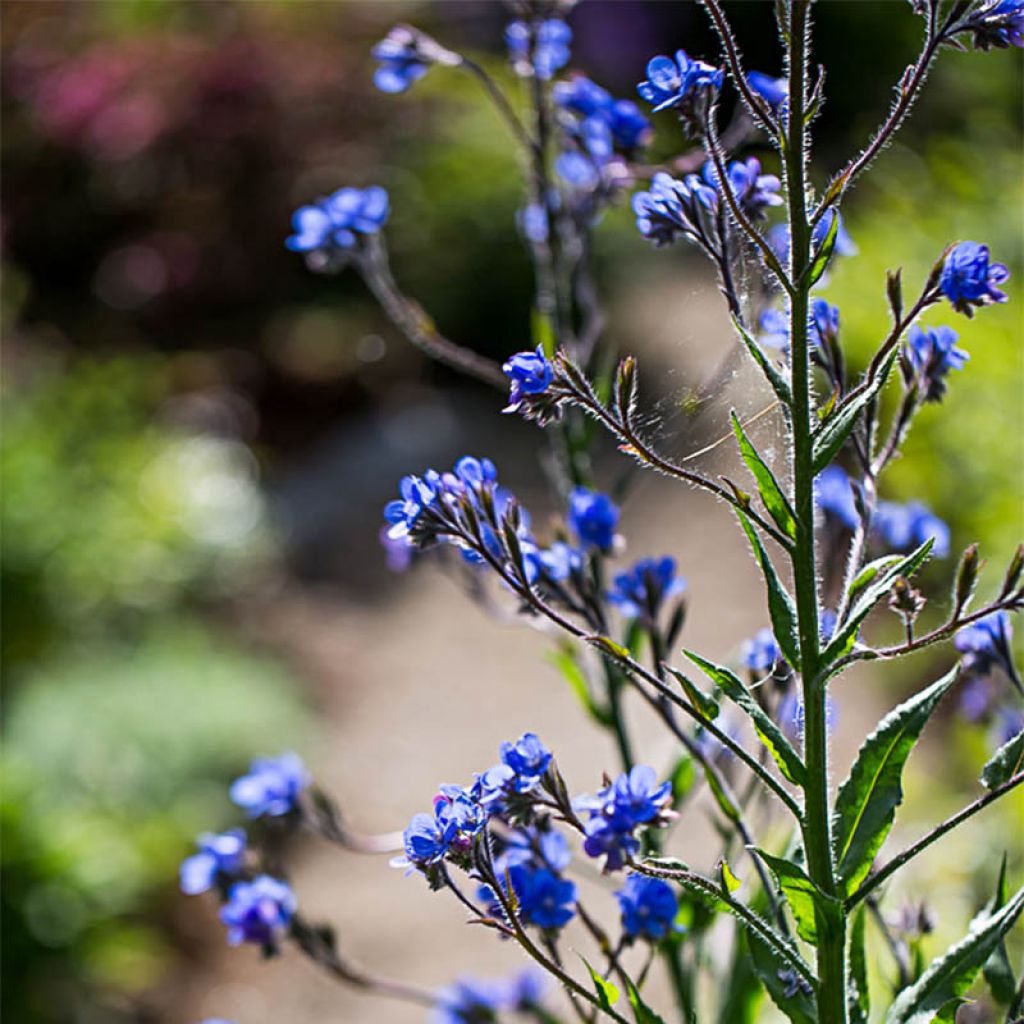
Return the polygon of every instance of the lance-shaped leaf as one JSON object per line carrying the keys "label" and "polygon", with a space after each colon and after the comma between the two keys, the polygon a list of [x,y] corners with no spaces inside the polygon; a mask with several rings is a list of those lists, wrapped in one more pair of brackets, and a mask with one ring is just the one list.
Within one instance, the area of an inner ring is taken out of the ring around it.
{"label": "lance-shaped leaf", "polygon": [[964,939],[952,947],[929,967],[914,984],[901,993],[890,1009],[884,1024],[930,1024],[944,1011],[948,1015],[950,1004],[962,997],[1004,936],[1014,924],[1024,908],[1024,887],[996,912],[990,914],[987,909],[974,918]]}
{"label": "lance-shaped leaf", "polygon": [[857,594],[850,600],[850,609],[844,621],[837,626],[833,636],[821,656],[822,665],[827,665],[848,652],[854,642],[861,625],[876,603],[889,593],[897,579],[901,577],[908,578],[917,571],[927,558],[934,544],[934,539],[930,538],[909,555],[880,559],[865,567],[853,582],[850,589],[851,594]]}
{"label": "lance-shaped leaf", "polygon": [[735,330],[771,385],[780,401],[787,407],[792,405],[792,394],[790,386],[787,380],[766,355],[756,340],[743,326],[737,318],[733,316],[732,321]]}
{"label": "lance-shaped leaf", "polygon": [[857,908],[852,917],[848,954],[848,975],[849,979],[847,1004],[850,1024],[868,1024],[870,1011],[870,999],[868,981],[865,928],[866,908],[862,905]]}
{"label": "lance-shaped leaf", "polygon": [[740,707],[750,718],[760,740],[771,754],[785,778],[796,785],[804,786],[806,780],[806,769],[800,757],[776,724],[760,706],[739,678],[728,669],[710,662],[693,652],[685,649],[686,656],[705,672],[727,697]]}
{"label": "lance-shaped leaf", "polygon": [[684,673],[666,663],[665,669],[679,682],[691,704],[706,721],[713,721],[719,715],[719,704],[714,698],[701,691]]}
{"label": "lance-shaped leaf", "polygon": [[594,969],[588,961],[581,954],[580,958],[583,962],[594,984],[598,1001],[602,1009],[610,1012],[620,996],[620,992],[616,985],[606,979]]}
{"label": "lance-shaped leaf", "polygon": [[815,252],[806,273],[809,279],[809,286],[813,286],[823,275],[835,248],[840,222],[840,218],[837,208],[831,208],[832,217],[826,234],[820,245]]}
{"label": "lance-shaped leaf", "polygon": [[664,1019],[653,1010],[642,998],[635,984],[628,975],[624,975],[628,998],[637,1024],[665,1024]]}
{"label": "lance-shaped leaf", "polygon": [[848,777],[838,792],[833,820],[833,843],[839,878],[846,895],[851,894],[868,873],[873,860],[891,828],[896,810],[903,798],[901,779],[904,764],[934,708],[956,679],[959,668],[955,666],[949,673],[890,712],[862,745]]}
{"label": "lance-shaped leaf", "polygon": [[817,1004],[812,987],[796,975],[791,967],[766,943],[753,931],[748,928],[744,930],[754,969],[775,1005],[784,1013],[793,1024],[818,1024]]}
{"label": "lance-shaped leaf", "polygon": [[755,847],[756,852],[772,871],[796,921],[798,934],[807,942],[816,945],[819,940],[819,922],[823,928],[837,930],[841,914],[841,907],[838,901],[824,893],[806,874],[800,866],[789,860],[771,855]]}
{"label": "lance-shaped leaf", "polygon": [[886,357],[875,376],[869,380],[863,390],[852,393],[816,431],[813,442],[813,468],[815,475],[828,466],[839,451],[854,427],[858,418],[867,405],[876,398],[884,386],[900,350],[896,347]]}
{"label": "lance-shaped leaf", "polygon": [[[983,967],[983,974],[991,992],[997,1002],[1005,1005],[1011,1003],[1015,995],[1016,982],[1012,966],[1009,960],[1004,940],[1001,939]],[[1006,903],[1007,895],[1006,879],[1007,857],[1004,853],[993,899],[985,908],[989,914],[997,913]]]}
{"label": "lance-shaped leaf", "polygon": [[1007,782],[1024,768],[1024,732],[1023,730],[998,749],[982,769],[980,781],[989,790],[995,789]]}
{"label": "lance-shaped leaf", "polygon": [[794,541],[796,537],[796,522],[795,515],[785,495],[771,470],[762,458],[745,433],[738,417],[733,410],[730,415],[742,458],[757,483],[759,493],[765,506],[775,523],[786,536]]}
{"label": "lance-shaped leaf", "polygon": [[784,656],[791,666],[795,667],[799,666],[799,648],[796,611],[792,599],[779,579],[758,534],[744,511],[735,509],[743,529],[749,540],[765,581],[767,589],[769,614],[776,639]]}

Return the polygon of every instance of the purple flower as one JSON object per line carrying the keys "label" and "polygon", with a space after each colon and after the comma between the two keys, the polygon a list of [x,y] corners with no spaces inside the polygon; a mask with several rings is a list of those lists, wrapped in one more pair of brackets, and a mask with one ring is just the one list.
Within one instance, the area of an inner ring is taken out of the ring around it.
{"label": "purple flower", "polygon": [[986,50],[991,47],[1006,48],[1011,46],[1024,47],[1024,0],[997,0],[975,12],[968,20],[967,24],[973,34],[973,43],[976,48]]}
{"label": "purple flower", "polygon": [[682,50],[677,50],[674,60],[666,56],[656,56],[647,65],[647,80],[638,84],[637,91],[644,100],[652,105],[654,112],[678,106],[691,98],[699,90],[721,87],[723,76],[722,71],[696,59],[692,59]]}
{"label": "purple flower", "polygon": [[243,829],[234,829],[220,834],[204,833],[198,837],[196,844],[200,852],[185,859],[180,866],[180,886],[182,893],[194,895],[207,891],[217,883],[229,879],[238,874],[243,865],[246,848],[246,835]]}
{"label": "purple flower", "polygon": [[814,502],[827,519],[849,529],[855,529],[860,520],[856,505],[853,486],[846,472],[837,465],[831,465],[822,471],[814,480]]}
{"label": "purple flower", "polygon": [[315,259],[317,268],[324,266],[329,259],[339,251],[354,248],[360,236],[376,234],[386,221],[389,213],[389,200],[387,192],[383,188],[372,186],[366,189],[342,188],[329,197],[299,208],[295,213],[292,221],[294,233],[285,240],[286,247],[293,251],[307,254]]}
{"label": "purple flower", "polygon": [[[783,201],[780,194],[781,184],[778,176],[761,174],[761,163],[755,158],[751,157],[744,161],[733,161],[728,165],[726,171],[729,185],[739,207],[754,218],[762,216],[768,207],[781,205]],[[701,174],[707,185],[719,192],[721,191],[717,170],[712,161],[707,161],[703,166]]]}
{"label": "purple flower", "polygon": [[538,345],[535,352],[521,352],[514,355],[503,364],[503,371],[511,380],[511,389],[509,403],[503,412],[513,412],[519,409],[525,395],[539,394],[547,390],[553,379],[552,366],[545,356],[542,345]]}
{"label": "purple flower", "polygon": [[1002,303],[1007,301],[1006,295],[995,287],[1009,278],[1009,272],[1003,263],[989,263],[989,246],[969,241],[960,243],[953,248],[946,258],[940,280],[941,291],[950,301],[954,309],[970,317],[974,307],[979,307],[992,303]]}
{"label": "purple flower", "polygon": [[585,76],[577,74],[566,81],[557,83],[553,90],[554,101],[562,109],[578,115],[587,121],[603,122],[610,132],[612,141],[616,147],[628,151],[647,145],[653,133],[653,127],[636,104],[628,100],[616,100],[604,89]]}
{"label": "purple flower", "polygon": [[230,789],[231,800],[246,811],[247,815],[252,818],[263,816],[282,816],[295,809],[300,795],[309,783],[309,778],[301,759],[295,753],[287,753],[275,758],[261,758],[253,761],[249,773],[234,781]]}
{"label": "purple flower", "polygon": [[987,676],[995,666],[1002,667],[1013,680],[1017,677],[1013,666],[1011,648],[1012,626],[1009,614],[1006,610],[999,610],[974,622],[958,631],[954,638],[954,647],[960,652],[962,665],[975,676]]}
{"label": "purple flower", "polygon": [[516,73],[522,77],[530,77],[534,75],[541,80],[548,80],[569,61],[572,32],[568,25],[559,19],[549,19],[536,24],[534,33],[525,21],[515,21],[508,25],[505,31],[505,41]]}
{"label": "purple flower", "polygon": [[380,63],[373,76],[374,84],[380,91],[391,94],[402,93],[427,73],[428,65],[418,45],[418,33],[405,26],[398,25],[392,28],[384,39],[374,46],[371,56]]}
{"label": "purple flower", "polygon": [[914,324],[908,333],[904,351],[925,401],[940,402],[946,391],[946,375],[952,370],[961,370],[970,357],[968,353],[956,347],[958,336],[950,327],[927,328],[923,329]]}
{"label": "purple flower", "polygon": [[292,889],[286,883],[267,875],[259,875],[250,882],[244,881],[235,883],[229,891],[227,901],[220,910],[221,921],[228,927],[228,944],[237,945],[243,942],[257,943],[272,949],[278,934],[288,926],[298,905]]}
{"label": "purple flower", "polygon": [[607,495],[577,486],[570,494],[567,516],[568,526],[583,547],[593,547],[606,552],[612,547],[620,514],[620,510]]}
{"label": "purple flower", "polygon": [[751,90],[762,98],[774,110],[778,110],[786,101],[788,94],[788,84],[785,77],[776,78],[765,73],[757,71],[750,71],[747,76],[747,82]]}
{"label": "purple flower", "polygon": [[514,774],[512,788],[517,792],[526,792],[535,788],[544,776],[552,759],[552,755],[543,745],[535,733],[529,732],[524,734],[515,743],[505,742],[500,746],[500,759]]}
{"label": "purple flower", "polygon": [[498,1021],[498,1014],[503,1006],[503,994],[499,986],[491,982],[484,982],[469,978],[462,978],[438,993],[436,1005],[431,1015],[432,1024],[485,1024]]}
{"label": "purple flower", "polygon": [[666,556],[659,559],[640,559],[628,571],[615,575],[612,588],[607,595],[609,601],[616,606],[623,615],[629,618],[643,618],[651,623],[655,620],[663,603],[686,590],[686,580],[676,575],[676,564],[673,558]]}
{"label": "purple flower", "polygon": [[673,928],[678,909],[678,901],[672,886],[665,881],[637,874],[632,874],[627,877],[623,888],[615,894],[620,906],[624,932],[631,939],[642,938],[652,941],[658,941],[666,937]]}
{"label": "purple flower", "polygon": [[393,866],[424,868],[440,863],[445,857],[458,831],[458,824],[452,819],[442,821],[435,815],[419,813],[411,817],[409,825],[403,834],[404,858],[395,858],[392,862]]}
{"label": "purple flower", "polygon": [[754,637],[744,642],[743,649],[743,662],[745,667],[754,672],[764,672],[771,671],[775,665],[782,661],[782,654],[772,630],[768,628],[763,628],[756,633]]}
{"label": "purple flower", "polygon": [[871,525],[873,533],[894,551],[906,551],[919,546],[931,538],[933,542],[932,553],[935,557],[944,558],[949,554],[950,538],[949,527],[935,515],[921,502],[913,501],[904,504],[883,501],[878,503]]}
{"label": "purple flower", "polygon": [[508,868],[509,878],[519,903],[519,914],[524,922],[545,929],[556,929],[564,926],[575,915],[576,887],[572,881],[563,879],[546,868],[534,869],[526,865],[520,864]]}

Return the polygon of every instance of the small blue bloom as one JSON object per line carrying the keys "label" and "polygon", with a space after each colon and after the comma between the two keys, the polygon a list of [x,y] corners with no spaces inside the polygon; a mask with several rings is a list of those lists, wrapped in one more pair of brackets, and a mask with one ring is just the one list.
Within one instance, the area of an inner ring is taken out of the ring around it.
{"label": "small blue bloom", "polygon": [[182,892],[189,895],[199,894],[207,891],[219,881],[227,880],[238,874],[243,865],[246,848],[246,835],[243,829],[234,829],[220,834],[204,833],[198,837],[196,844],[200,852],[185,859],[180,866],[180,887]]}
{"label": "small blue bloom", "polygon": [[759,333],[758,338],[762,345],[784,352],[788,352],[790,345],[790,325],[789,318],[784,311],[774,308],[767,308],[761,315],[759,319]]}
{"label": "small blue bloom", "polygon": [[593,160],[578,151],[568,151],[560,154],[555,160],[555,169],[561,179],[572,188],[584,192],[590,192],[597,188],[601,181],[600,170]]}
{"label": "small blue bloom", "polygon": [[403,834],[404,859],[398,858],[393,862],[393,866],[410,866],[422,868],[439,863],[445,858],[458,831],[457,823],[452,818],[442,822],[436,815],[418,813],[411,818],[409,825]]}
{"label": "small blue bloom", "polygon": [[[826,342],[837,343],[839,332],[840,310],[818,296],[812,300],[808,316],[808,345],[812,351],[821,350]],[[788,308],[784,310],[769,308],[762,313],[759,319],[759,339],[763,345],[788,354],[790,347],[790,318]]]}
{"label": "small blue bloom", "polygon": [[503,1005],[503,993],[495,983],[479,981],[471,978],[462,978],[438,993],[436,1005],[431,1015],[432,1024],[485,1024],[498,1021],[498,1015]]}
{"label": "small blue bloom", "polygon": [[401,479],[399,487],[401,499],[388,503],[384,510],[384,518],[391,526],[388,535],[392,540],[404,539],[409,537],[422,512],[438,499],[440,478],[436,472],[428,471],[424,480],[417,476],[407,475]]}
{"label": "small blue bloom", "polygon": [[653,127],[636,104],[628,100],[616,100],[604,89],[583,75],[575,75],[568,80],[557,83],[553,90],[553,97],[556,104],[564,110],[574,113],[587,120],[595,119],[604,123],[609,128],[615,147],[628,151],[647,145],[653,133]]}
{"label": "small blue bloom", "polygon": [[664,56],[656,56],[647,65],[648,79],[638,84],[637,91],[644,100],[652,105],[654,112],[681,105],[695,94],[698,90],[722,87],[723,71],[696,59],[692,59],[682,50],[677,50],[674,59]]}
{"label": "small blue bloom", "polygon": [[555,582],[561,582],[569,578],[573,574],[582,570],[584,558],[580,549],[561,541],[556,541],[548,548],[539,552],[542,575]]}
{"label": "small blue bloom", "polygon": [[620,906],[624,932],[630,939],[641,938],[656,942],[666,937],[673,928],[678,909],[678,901],[672,886],[666,881],[637,874],[632,874],[627,877],[623,888],[615,894]]}
{"label": "small blue bloom", "polygon": [[552,829],[541,831],[535,826],[527,826],[513,831],[504,837],[504,848],[497,862],[500,875],[504,867],[516,864],[525,864],[537,867],[543,867],[555,872],[563,871],[571,861],[571,850],[567,841],[561,833]]}
{"label": "small blue bloom", "polygon": [[785,77],[776,78],[765,73],[757,71],[750,71],[747,76],[747,82],[751,90],[765,100],[769,107],[775,110],[779,109],[786,101],[788,94],[788,85]]}
{"label": "small blue bloom", "polygon": [[541,244],[547,241],[550,235],[550,229],[548,212],[542,203],[530,203],[517,212],[517,223],[522,233],[527,240],[534,244]]}
{"label": "small blue bloom", "polygon": [[576,887],[573,882],[562,878],[546,868],[534,869],[522,864],[509,867],[508,875],[519,902],[519,913],[523,921],[543,929],[554,929],[562,927],[575,915]]}
{"label": "small blue bloom", "polygon": [[825,300],[819,297],[812,300],[809,320],[810,334],[809,342],[813,348],[824,347],[826,342],[834,342],[838,340],[840,315],[839,308],[830,304]]}
{"label": "small blue bloom", "polygon": [[237,945],[243,942],[257,943],[272,948],[279,933],[289,925],[297,906],[297,901],[290,887],[284,882],[267,875],[259,875],[250,882],[244,881],[235,883],[229,891],[227,901],[220,910],[221,921],[228,927],[228,944]]}
{"label": "small blue bloom", "polygon": [[636,218],[636,225],[641,234],[659,247],[673,243],[679,235],[695,239],[700,233],[701,206],[717,203],[717,193],[702,183],[703,192],[690,188],[687,183],[679,180],[664,172],[653,175],[649,191],[637,191],[632,198],[631,205]]}
{"label": "small blue bloom", "polygon": [[503,372],[510,378],[511,386],[509,405],[502,411],[511,412],[517,411],[523,400],[523,396],[542,393],[550,386],[553,376],[552,366],[545,356],[542,345],[538,345],[536,352],[521,352],[514,355],[502,365]]}
{"label": "small blue bloom", "polygon": [[831,465],[822,471],[814,480],[814,500],[816,505],[827,518],[849,529],[855,529],[860,521],[852,483],[844,470],[837,465]]}
{"label": "small blue bloom", "polygon": [[402,93],[427,73],[428,65],[420,51],[417,34],[405,26],[395,26],[382,41],[375,45],[372,51],[373,58],[381,63],[374,73],[374,84],[380,91],[391,94]]}
{"label": "small blue bloom", "polygon": [[234,781],[230,789],[230,799],[252,818],[263,816],[282,816],[296,808],[300,794],[309,784],[309,778],[301,759],[295,753],[287,753],[276,758],[261,758],[253,761],[248,774]]}
{"label": "small blue bloom", "polygon": [[529,1012],[539,1007],[544,997],[547,987],[547,977],[539,971],[528,968],[522,971],[509,981],[506,996],[507,1003],[510,1009],[515,1012]]}
{"label": "small blue bloom", "polygon": [[[781,184],[778,176],[762,174],[760,162],[752,157],[744,161],[733,161],[727,167],[726,173],[732,193],[741,209],[754,218],[761,217],[768,207],[781,205],[783,200],[780,194]],[[719,192],[721,192],[717,169],[712,161],[707,161],[702,170],[702,176],[707,185]]]}
{"label": "small blue bloom", "polygon": [[326,258],[337,251],[354,248],[360,236],[376,234],[386,221],[389,213],[389,200],[387,192],[383,188],[372,186],[366,189],[342,188],[326,199],[299,208],[293,216],[294,234],[287,238],[285,244],[290,250]]}
{"label": "small blue bloom", "polygon": [[500,750],[500,760],[515,774],[511,785],[516,792],[526,792],[534,788],[539,784],[552,760],[552,755],[544,746],[535,733],[527,732],[514,743],[508,742],[502,743]]}
{"label": "small blue bloom", "polygon": [[655,620],[664,602],[683,592],[687,585],[686,580],[676,575],[676,564],[673,558],[666,556],[659,559],[640,559],[628,571],[615,575],[612,588],[607,595],[609,601],[616,606],[623,615],[629,618],[643,618],[651,622]]}
{"label": "small blue bloom", "polygon": [[505,41],[516,73],[523,77],[530,77],[535,74],[537,78],[546,81],[569,62],[572,31],[566,23],[559,19],[548,19],[536,25],[531,56],[531,26],[523,21],[515,21],[508,25],[505,31]]}
{"label": "small blue bloom", "polygon": [[954,638],[954,646],[960,652],[962,665],[976,676],[987,676],[995,666],[1003,667],[1012,680],[1016,675],[1013,667],[1011,649],[1012,626],[1009,614],[1006,610],[999,610],[974,622],[958,631]]}
{"label": "small blue bloom", "polygon": [[932,555],[942,558],[949,554],[950,534],[949,527],[921,502],[913,501],[904,504],[883,501],[879,502],[872,520],[872,530],[887,546],[896,551],[907,551],[933,539]]}
{"label": "small blue bloom", "polygon": [[908,333],[905,351],[925,401],[940,402],[946,391],[946,375],[952,370],[961,370],[970,357],[968,353],[956,347],[958,336],[952,329],[944,326],[922,329],[914,324]]}
{"label": "small blue bloom", "polygon": [[607,495],[577,486],[570,494],[567,521],[569,527],[583,547],[596,547],[602,551],[608,551],[612,546],[620,514],[620,510]]}
{"label": "small blue bloom", "polygon": [[1006,48],[1011,46],[1024,47],[1024,0],[997,0],[975,12],[968,20],[968,25],[972,32],[974,46],[985,51],[991,47]]}
{"label": "small blue bloom", "polygon": [[970,316],[974,307],[980,307],[990,303],[1002,303],[1007,301],[1006,294],[994,287],[1008,279],[1009,272],[1003,263],[990,263],[988,246],[970,241],[957,244],[946,257],[940,280],[940,289],[956,310]]}
{"label": "small blue bloom", "polygon": [[597,816],[585,823],[584,851],[591,857],[596,859],[602,856],[606,858],[604,868],[606,872],[620,870],[626,862],[637,854],[641,847],[640,841],[629,831],[624,831],[615,827],[603,817]]}
{"label": "small blue bloom", "polygon": [[[833,251],[833,255],[848,256],[855,255],[858,251],[856,246],[844,225],[842,217],[836,209],[829,208],[812,230],[812,242],[815,248],[820,247],[827,236],[834,217],[840,217]],[[775,224],[768,232],[767,241],[783,265],[788,264],[790,249],[789,227],[786,223]]]}
{"label": "small blue bloom", "polygon": [[[802,698],[794,687],[782,697],[774,717],[783,733],[792,740],[797,741],[803,734],[805,715],[805,710]],[[834,730],[838,720],[838,711],[835,703],[832,698],[827,697],[825,708],[825,722],[827,732],[831,734]]]}
{"label": "small blue bloom", "polygon": [[743,665],[753,672],[765,672],[770,671],[778,664],[782,662],[782,654],[772,630],[768,628],[763,628],[756,633],[754,637],[744,642],[743,649]]}
{"label": "small blue bloom", "polygon": [[556,83],[552,91],[552,97],[557,106],[583,117],[600,116],[613,104],[614,100],[609,92],[583,74],[574,74],[565,81]]}

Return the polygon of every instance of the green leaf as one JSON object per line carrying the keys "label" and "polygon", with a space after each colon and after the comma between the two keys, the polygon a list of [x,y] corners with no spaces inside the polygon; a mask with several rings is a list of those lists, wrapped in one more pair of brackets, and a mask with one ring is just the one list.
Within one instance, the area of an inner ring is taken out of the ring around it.
{"label": "green leaf", "polygon": [[983,767],[980,778],[981,783],[988,789],[992,790],[1009,781],[1012,777],[1020,772],[1024,766],[1024,731],[1022,731],[998,749],[989,761]]}
{"label": "green leaf", "polygon": [[723,857],[718,864],[719,879],[722,889],[730,894],[734,893],[741,887],[742,882],[734,873],[726,860]]}
{"label": "green leaf", "polygon": [[800,757],[776,724],[760,706],[739,678],[728,669],[710,662],[691,651],[683,650],[687,657],[696,664],[712,679],[725,695],[740,707],[751,719],[758,737],[771,754],[785,778],[795,784],[803,786],[806,781],[806,769]]}
{"label": "green leaf", "polygon": [[[1011,1003],[1016,993],[1016,979],[1007,952],[1004,939],[1000,939],[996,947],[982,968],[985,979],[993,996],[998,1003],[1006,1005]],[[993,899],[985,908],[989,914],[997,913],[1006,903],[1006,879],[1007,857],[1004,853]]]}
{"label": "green leaf", "polygon": [[778,954],[753,931],[746,927],[744,931],[754,969],[775,1005],[784,1013],[793,1024],[818,1024],[817,1004],[813,992],[805,992],[805,987],[793,980],[793,970]]}
{"label": "green leaf", "polygon": [[771,517],[783,533],[793,541],[796,537],[796,519],[790,504],[772,472],[748,438],[734,410],[730,416],[743,461],[754,477],[762,500]]}
{"label": "green leaf", "polygon": [[852,915],[848,953],[848,1012],[850,1024],[868,1024],[870,1012],[870,1000],[867,965],[865,932],[866,908],[862,903]]}
{"label": "green leaf", "polygon": [[768,593],[768,606],[774,634],[784,656],[791,666],[797,667],[799,663],[799,648],[796,612],[791,598],[779,579],[758,534],[754,529],[747,515],[741,509],[735,509],[743,529],[749,540],[765,581]]}
{"label": "green leaf", "polygon": [[594,969],[582,954],[580,957],[588,971],[594,984],[599,1004],[603,1010],[611,1011],[614,1005],[620,997],[620,991],[613,983],[607,980]]}
{"label": "green leaf", "polygon": [[706,721],[713,721],[719,714],[719,703],[712,697],[707,695],[702,691],[681,671],[671,666],[666,664],[665,668],[680,684],[691,704]]}
{"label": "green leaf", "polygon": [[[843,622],[839,624],[821,656],[821,664],[825,666],[847,653],[852,647],[861,625],[876,603],[889,593],[898,577],[911,577],[926,560],[934,544],[934,539],[930,538],[909,555],[875,562],[864,568],[851,586],[851,595],[856,585],[856,598],[849,602],[849,611]],[[869,569],[874,569],[869,578],[862,580]]]}
{"label": "green leaf", "polygon": [[855,394],[840,405],[832,416],[825,420],[815,434],[813,444],[813,470],[816,475],[829,465],[844,443],[852,430],[860,414],[867,405],[876,398],[884,386],[898,355],[898,345],[886,357],[875,377],[869,381],[863,391]]}
{"label": "green leaf", "polygon": [[823,275],[835,248],[840,222],[838,209],[832,208],[833,216],[826,235],[814,255],[807,272],[809,277],[808,287],[812,287]]}
{"label": "green leaf", "polygon": [[742,325],[737,318],[733,316],[732,321],[735,330],[771,385],[779,400],[786,406],[792,406],[792,393],[789,383],[782,374],[766,355],[756,340]]}
{"label": "green leaf", "polygon": [[592,719],[603,726],[610,726],[612,722],[608,711],[598,705],[589,689],[586,678],[575,656],[574,649],[564,647],[549,654],[547,660],[558,669],[567,682],[583,708]]}
{"label": "green leaf", "polygon": [[705,771],[704,776],[706,782],[721,810],[731,821],[736,822],[740,820],[742,814],[730,795],[722,786],[716,773],[712,771]]}
{"label": "green leaf", "polygon": [[624,975],[629,1001],[634,1013],[637,1024],[665,1024],[664,1019],[660,1016],[645,1003],[635,985],[628,975]]}
{"label": "green leaf", "polygon": [[896,810],[903,798],[901,781],[902,769],[927,720],[941,698],[956,680],[959,668],[955,667],[942,678],[897,707],[883,719],[861,747],[848,778],[838,791],[833,820],[834,849],[839,878],[845,895],[851,894],[869,872],[873,860],[891,828]]}
{"label": "green leaf", "polygon": [[603,635],[594,634],[586,637],[586,640],[604,654],[612,657],[617,660],[628,660],[631,656],[630,650],[626,647]]}
{"label": "green leaf", "polygon": [[696,779],[695,760],[685,752],[678,760],[669,776],[672,786],[672,804],[674,808],[679,806],[686,798],[692,789]]}
{"label": "green leaf", "polygon": [[966,992],[985,963],[1024,909],[1024,887],[1008,903],[995,913],[989,913],[987,909],[975,917],[969,927],[967,936],[930,965],[917,982],[902,992],[891,1007],[884,1024],[932,1024],[938,1014],[947,1013],[950,1002],[959,998]]}
{"label": "green leaf", "polygon": [[841,912],[840,902],[824,894],[798,865],[786,859],[774,856],[755,848],[755,852],[762,858],[774,874],[794,916],[799,936],[815,946],[819,940],[819,921],[824,928],[833,929],[837,927]]}

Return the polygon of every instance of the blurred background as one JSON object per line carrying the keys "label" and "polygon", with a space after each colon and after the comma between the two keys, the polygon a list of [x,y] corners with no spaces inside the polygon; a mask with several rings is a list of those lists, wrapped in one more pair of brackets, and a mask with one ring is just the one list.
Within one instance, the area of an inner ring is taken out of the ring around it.
{"label": "blurred background", "polygon": [[[469,452],[492,455],[511,487],[541,503],[535,428],[498,414],[493,395],[424,361],[381,316],[355,274],[315,277],[282,245],[295,205],[345,184],[386,186],[394,209],[387,233],[397,276],[451,337],[497,359],[529,345],[531,270],[513,220],[524,196],[510,142],[473,82],[437,68],[404,97],[375,93],[369,49],[395,21],[411,21],[485,64],[514,90],[499,44],[507,13],[500,2],[254,2],[165,0],[5,1],[2,49],[3,597],[3,1000],[10,1022],[182,1022],[218,1015],[242,1021],[417,1020],[421,1015],[340,992],[295,957],[261,968],[252,949],[227,953],[213,905],[176,893],[176,870],[197,832],[235,823],[225,786],[257,754],[297,749],[361,828],[393,830],[428,801],[434,781],[463,779],[493,761],[499,741],[536,727],[583,791],[613,759],[603,737],[583,735],[571,695],[544,657],[550,638],[488,618],[445,573],[424,565],[396,578],[379,547],[380,510],[401,474]],[[1011,269],[1010,303],[967,322],[944,310],[927,321],[954,324],[972,358],[942,405],[925,410],[886,486],[889,498],[921,497],[953,526],[954,550],[976,539],[997,568],[1024,532],[1024,351],[1021,326],[1022,224],[1021,53],[945,54],[910,125],[843,209],[861,257],[838,266],[826,295],[842,309],[844,345],[859,364],[885,330],[884,269],[900,264],[916,283],[951,238],[983,239]],[[310,916],[334,919],[346,950],[373,967],[436,986],[469,969],[493,975],[520,965],[515,953],[463,926],[459,913],[379,861],[355,863],[312,842],[294,847],[296,886]],[[625,203],[600,225],[597,260],[615,349],[639,352],[650,399],[669,409],[708,377],[731,340],[708,270],[682,247],[655,254],[637,234]],[[686,642],[722,659],[765,622],[749,561],[720,508],[645,480],[624,514],[631,555],[677,553],[693,597]],[[828,66],[827,105],[818,126],[818,181],[863,143],[882,114],[919,35],[907,3],[825,0],[818,7],[818,59]],[[681,47],[712,60],[718,51],[696,4],[614,0],[577,6],[573,66],[629,97],[649,56]],[[938,929],[925,948],[936,953],[987,896],[972,880],[994,873],[997,850],[1020,845],[1021,801],[950,840],[900,898],[935,898]],[[987,724],[964,724],[951,704],[920,755],[896,838],[911,836],[971,788],[991,741]],[[948,650],[844,684],[838,773],[879,711],[951,661]],[[751,67],[780,72],[770,4],[728,3]],[[753,411],[765,402],[744,374],[671,445],[685,453],[721,436],[729,404]],[[672,117],[660,121],[655,156],[675,152]],[[947,562],[925,577],[940,615]]]}

